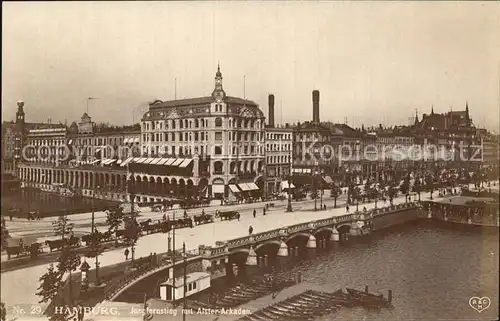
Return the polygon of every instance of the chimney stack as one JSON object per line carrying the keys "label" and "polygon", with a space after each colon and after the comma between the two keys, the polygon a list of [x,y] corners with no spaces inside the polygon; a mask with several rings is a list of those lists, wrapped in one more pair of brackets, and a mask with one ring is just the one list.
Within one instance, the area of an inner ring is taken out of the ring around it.
{"label": "chimney stack", "polygon": [[274,104],[275,98],[273,94],[270,94],[268,98],[268,102],[269,110],[268,125],[270,128],[274,128],[275,124],[274,119]]}
{"label": "chimney stack", "polygon": [[313,121],[314,123],[318,123],[320,122],[319,111],[319,104],[320,94],[318,90],[314,90],[312,93],[313,107]]}

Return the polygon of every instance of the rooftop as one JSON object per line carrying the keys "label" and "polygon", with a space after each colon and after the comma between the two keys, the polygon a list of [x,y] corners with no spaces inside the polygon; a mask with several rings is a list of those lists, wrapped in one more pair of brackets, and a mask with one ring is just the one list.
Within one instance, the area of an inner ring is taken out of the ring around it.
{"label": "rooftop", "polygon": [[[214,100],[210,95],[205,97],[191,98],[175,100],[167,101],[156,100],[150,103],[150,109],[163,108],[187,107],[192,106],[211,104]],[[237,104],[257,107],[258,105],[253,101],[235,97],[227,96],[224,100],[225,103],[230,104]]]}

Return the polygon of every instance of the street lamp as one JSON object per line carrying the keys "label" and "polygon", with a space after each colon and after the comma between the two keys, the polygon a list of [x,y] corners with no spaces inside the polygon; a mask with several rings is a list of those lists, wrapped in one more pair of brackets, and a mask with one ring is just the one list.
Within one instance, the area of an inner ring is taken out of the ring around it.
{"label": "street lamp", "polygon": [[292,207],[291,190],[291,175],[288,175],[287,179],[288,181],[288,197],[287,212],[291,212],[293,211]]}
{"label": "street lamp", "polygon": [[183,281],[184,285],[183,306],[183,321],[187,320],[186,319],[187,303],[186,299],[187,285],[187,259],[186,246],[184,242],[183,243],[183,264],[184,272],[183,270],[184,282]]}

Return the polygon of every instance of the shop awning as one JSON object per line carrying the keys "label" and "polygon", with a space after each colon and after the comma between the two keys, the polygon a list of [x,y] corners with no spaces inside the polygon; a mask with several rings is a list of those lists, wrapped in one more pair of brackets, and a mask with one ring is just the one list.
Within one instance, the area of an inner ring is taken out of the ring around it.
{"label": "shop awning", "polygon": [[169,158],[168,160],[164,165],[170,166],[174,163],[176,159],[174,158]]}
{"label": "shop awning", "polygon": [[281,189],[295,188],[295,185],[294,187],[293,182],[290,186],[289,188],[289,184],[288,181],[282,181],[281,184]]}
{"label": "shop awning", "polygon": [[170,159],[168,158],[161,158],[159,162],[158,161],[157,165],[163,165]]}
{"label": "shop awning", "polygon": [[330,176],[324,176],[323,179],[327,184],[333,184],[334,182]]}
{"label": "shop awning", "polygon": [[130,139],[129,138],[125,138],[123,142],[124,144],[129,143]]}
{"label": "shop awning", "polygon": [[224,189],[225,185],[212,185],[212,192],[215,193],[222,193],[222,194],[224,193]]}
{"label": "shop awning", "polygon": [[150,164],[156,159],[154,158],[148,158],[142,163],[145,164]]}
{"label": "shop awning", "polygon": [[141,158],[143,157],[140,158],[136,161],[135,162],[136,164],[140,164],[144,163],[147,159],[148,158]]}
{"label": "shop awning", "polygon": [[247,183],[247,185],[250,189],[251,190],[259,190],[259,188],[256,184],[252,182],[253,183]]}
{"label": "shop awning", "polygon": [[90,163],[92,165],[96,164],[101,160],[95,160]]}
{"label": "shop awning", "polygon": [[185,160],[181,159],[176,159],[174,163],[171,164],[171,166],[178,166]]}
{"label": "shop awning", "polygon": [[238,193],[241,192],[236,185],[229,185],[230,190],[234,193]]}
{"label": "shop awning", "polygon": [[192,159],[184,159],[182,163],[178,166],[181,168],[184,168],[188,166],[192,161]]}
{"label": "shop awning", "polygon": [[149,164],[153,165],[157,165],[161,160],[161,158],[156,158]]}
{"label": "shop awning", "polygon": [[73,142],[72,140],[68,140],[70,141],[67,143],[71,145]]}
{"label": "shop awning", "polygon": [[[140,138],[138,137],[137,137],[133,139],[134,144],[135,143],[139,143],[140,142]],[[131,140],[130,142],[132,142]]]}
{"label": "shop awning", "polygon": [[250,189],[250,187],[245,183],[242,183],[238,184],[238,187],[243,191],[249,191]]}

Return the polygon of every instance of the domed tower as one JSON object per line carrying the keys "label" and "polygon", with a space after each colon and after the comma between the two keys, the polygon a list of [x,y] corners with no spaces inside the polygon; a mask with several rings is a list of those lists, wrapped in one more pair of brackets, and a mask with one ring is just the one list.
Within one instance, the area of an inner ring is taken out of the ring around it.
{"label": "domed tower", "polygon": [[222,74],[220,71],[220,65],[218,65],[218,66],[215,78],[215,87],[212,93],[212,97],[217,103],[221,103],[225,98],[226,94],[223,89],[222,84],[222,78],[223,80]]}
{"label": "domed tower", "polygon": [[24,145],[25,123],[25,114],[23,109],[24,105],[24,101],[18,101],[17,103],[18,109],[16,113],[15,137],[14,161],[14,172],[17,177],[17,168],[21,158],[22,149]]}

